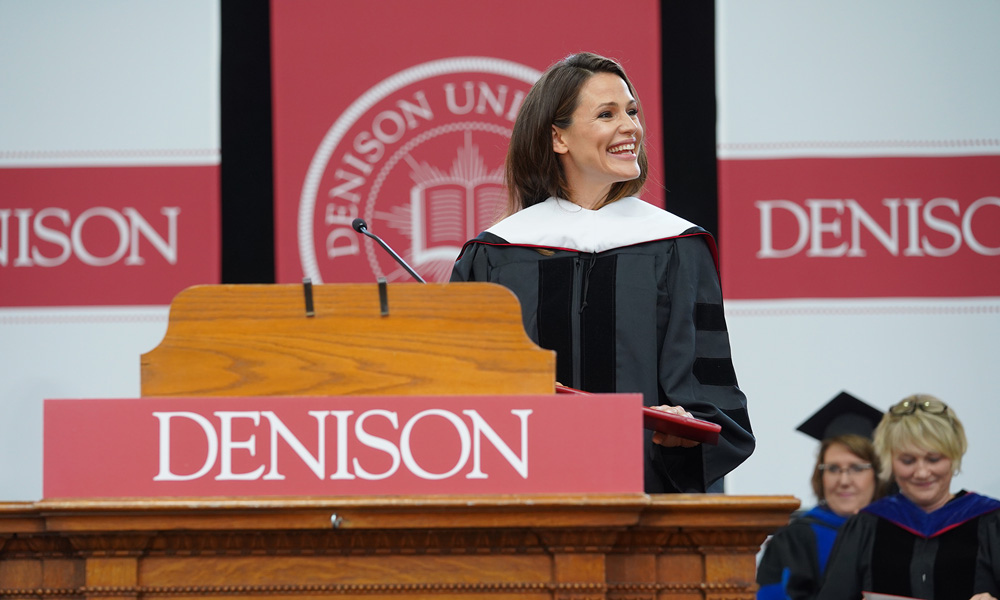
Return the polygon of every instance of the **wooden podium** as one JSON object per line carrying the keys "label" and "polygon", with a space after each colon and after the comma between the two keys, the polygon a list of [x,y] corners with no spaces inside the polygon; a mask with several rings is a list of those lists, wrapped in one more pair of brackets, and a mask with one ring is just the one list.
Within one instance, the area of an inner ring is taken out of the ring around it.
{"label": "wooden podium", "polygon": [[517,297],[501,286],[479,283],[445,284],[402,283],[382,287],[374,284],[298,285],[238,285],[198,286],[181,292],[172,303],[167,333],[159,346],[142,357],[141,383],[143,396],[252,395],[403,395],[476,393],[548,394],[554,391],[555,353],[537,347],[524,333]]}
{"label": "wooden podium", "polygon": [[[313,600],[326,597],[380,599],[407,597],[463,599],[754,599],[755,556],[766,535],[785,523],[799,501],[790,496],[657,495],[635,494],[265,497],[45,499],[38,502],[0,504],[0,599],[111,599],[271,598]],[[504,288],[488,284],[397,284],[380,289],[377,285],[275,286],[209,286],[185,290],[174,302],[164,343],[142,357],[142,396],[265,396],[424,395],[465,393],[550,394],[554,391],[554,355],[535,346],[524,334],[516,299]]]}

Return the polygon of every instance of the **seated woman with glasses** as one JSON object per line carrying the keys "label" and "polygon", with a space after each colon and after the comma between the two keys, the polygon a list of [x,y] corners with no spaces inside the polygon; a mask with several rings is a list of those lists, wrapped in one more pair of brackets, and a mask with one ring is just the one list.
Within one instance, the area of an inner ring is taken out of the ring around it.
{"label": "seated woman with glasses", "polygon": [[811,480],[812,487],[819,504],[776,532],[766,544],[757,570],[758,600],[813,599],[817,595],[828,556],[839,529],[850,516],[884,494],[885,486],[880,484],[875,474],[879,464],[871,442],[871,433],[883,413],[843,391],[796,429],[821,441]]}
{"label": "seated woman with glasses", "polygon": [[868,593],[937,600],[996,599],[1000,585],[1000,501],[965,491],[951,492],[951,481],[968,446],[964,430],[954,411],[937,398],[927,395],[913,395],[892,406],[875,430],[875,451],[881,460],[880,478],[885,481],[894,478],[900,492],[875,502],[863,509],[846,523],[834,546],[819,596],[821,600],[857,599]]}

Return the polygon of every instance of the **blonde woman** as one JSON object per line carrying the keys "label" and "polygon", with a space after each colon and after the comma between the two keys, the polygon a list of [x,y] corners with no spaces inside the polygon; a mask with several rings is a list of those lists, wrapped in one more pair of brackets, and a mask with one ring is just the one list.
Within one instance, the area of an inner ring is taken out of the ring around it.
{"label": "blonde woman", "polygon": [[820,600],[858,599],[866,592],[932,600],[995,600],[1000,588],[1000,501],[967,491],[951,492],[951,480],[959,470],[967,445],[964,429],[955,412],[938,398],[923,393],[908,397],[892,406],[882,419],[874,434],[875,449],[881,461],[880,478],[885,481],[893,479],[900,489],[898,493],[871,504],[848,521],[836,541],[819,596]]}

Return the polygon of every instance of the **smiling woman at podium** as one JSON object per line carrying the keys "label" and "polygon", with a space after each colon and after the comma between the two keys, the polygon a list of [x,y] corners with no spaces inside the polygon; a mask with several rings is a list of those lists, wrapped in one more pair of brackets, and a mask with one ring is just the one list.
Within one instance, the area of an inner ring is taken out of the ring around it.
{"label": "smiling woman at podium", "polygon": [[645,432],[645,488],[648,493],[722,491],[722,478],[749,456],[755,447],[745,401],[732,364],[713,241],[707,231],[637,197],[648,174],[642,116],[636,92],[619,63],[592,53],[575,54],[551,66],[529,91],[517,117],[507,155],[505,181],[508,192],[507,216],[465,245],[452,273],[452,281],[490,281],[506,286],[518,296],[527,333],[539,346],[556,351],[557,379],[567,386],[594,393],[643,393],[645,405],[714,422],[722,427],[717,445],[708,445],[661,433]]}

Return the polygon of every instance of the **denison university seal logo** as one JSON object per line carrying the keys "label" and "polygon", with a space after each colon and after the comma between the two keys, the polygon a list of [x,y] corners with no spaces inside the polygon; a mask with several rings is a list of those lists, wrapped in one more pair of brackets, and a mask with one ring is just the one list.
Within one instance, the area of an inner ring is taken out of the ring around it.
{"label": "denison university seal logo", "polygon": [[335,122],[321,142],[309,166],[300,199],[298,225],[299,250],[304,274],[314,282],[369,282],[383,276],[389,281],[408,281],[411,276],[371,239],[356,233],[351,224],[358,216],[427,281],[447,281],[462,244],[492,224],[506,202],[502,186],[504,160],[513,122],[527,92],[540,75],[540,71],[505,60],[481,57],[457,57],[418,64],[387,78],[358,98]]}

